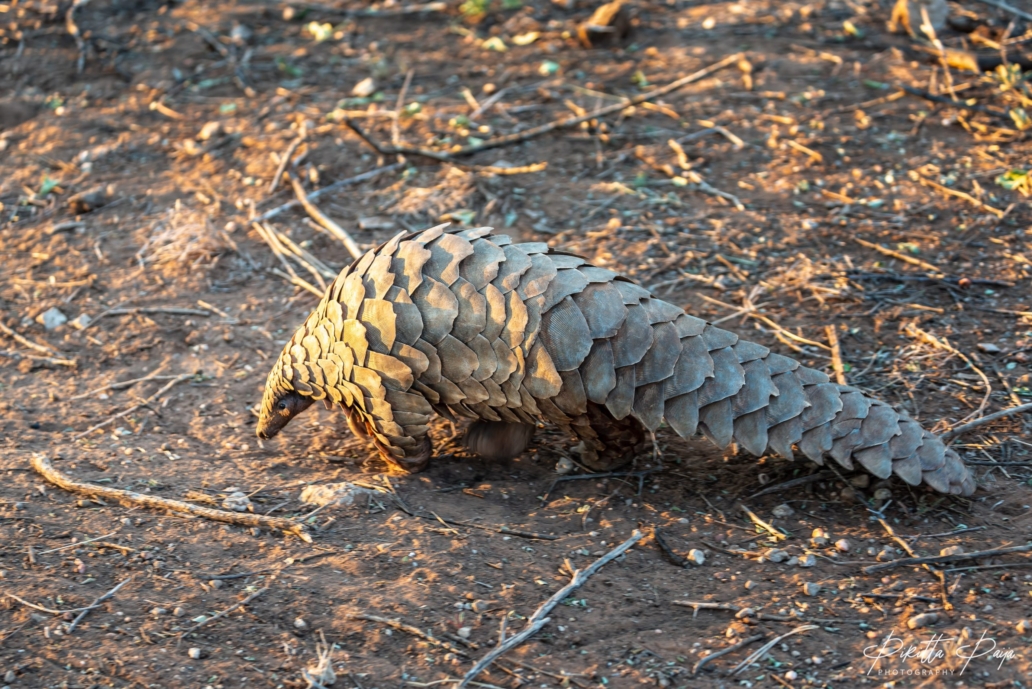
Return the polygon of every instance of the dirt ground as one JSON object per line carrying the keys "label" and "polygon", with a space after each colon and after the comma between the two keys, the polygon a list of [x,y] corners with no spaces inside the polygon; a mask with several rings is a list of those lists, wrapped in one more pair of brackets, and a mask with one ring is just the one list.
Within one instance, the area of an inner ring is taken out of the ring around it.
{"label": "dirt ground", "polygon": [[[1028,686],[1032,670],[1032,559],[1020,552],[938,565],[940,575],[913,564],[864,575],[878,561],[960,546],[967,552],[1027,544],[1032,536],[1032,414],[1018,414],[980,426],[953,443],[976,473],[980,490],[966,500],[771,457],[756,458],[659,433],[660,469],[644,456],[634,466],[653,473],[552,483],[569,441],[546,428],[515,462],[494,465],[462,453],[445,421],[433,427],[438,456],[421,475],[388,475],[372,449],[348,434],[342,416],[314,407],[264,446],[254,435],[255,412],[269,364],[317,298],[283,279],[286,269],[248,220],[294,198],[288,182],[269,192],[279,162],[300,135],[290,164],[309,191],[397,162],[367,146],[342,120],[352,118],[375,140],[446,151],[619,102],[742,52],[727,68],[620,113],[445,163],[422,155],[317,200],[366,249],[397,233],[451,219],[548,242],[625,273],[691,312],[831,373],[831,333],[840,344],[843,377],[938,430],[1032,400],[1032,215],[1029,205],[1029,89],[1019,70],[1032,48],[1031,24],[977,0],[948,4],[955,26],[939,31],[943,46],[992,58],[1009,47],[1012,71],[944,73],[935,47],[887,29],[889,2],[634,1],[626,25],[585,47],[576,36],[596,2],[447,2],[412,15],[389,2],[352,14],[304,3],[97,0],[68,14],[69,2],[0,2],[0,322],[25,341],[0,334],[0,687],[303,687],[325,638],[340,688],[446,687],[569,580],[570,569],[585,567],[641,529],[647,536],[555,608],[548,625],[477,678],[478,686],[673,687]],[[46,483],[28,464],[37,453],[80,481],[219,507],[232,492],[247,493],[256,512],[304,518],[315,540],[87,499]],[[346,250],[296,208],[265,223],[334,271],[351,261]],[[302,487],[345,481],[395,491],[414,517],[385,492],[317,512],[298,501]],[[127,581],[69,632],[73,612]],[[761,490],[820,471],[816,480],[755,497]],[[731,671],[765,643],[795,630],[737,673]],[[300,279],[318,285],[327,276],[287,261]],[[777,541],[740,507],[785,531]],[[167,377],[109,390],[105,386],[155,373]],[[396,619],[429,638],[356,615]],[[698,668],[703,657],[752,639]]]}

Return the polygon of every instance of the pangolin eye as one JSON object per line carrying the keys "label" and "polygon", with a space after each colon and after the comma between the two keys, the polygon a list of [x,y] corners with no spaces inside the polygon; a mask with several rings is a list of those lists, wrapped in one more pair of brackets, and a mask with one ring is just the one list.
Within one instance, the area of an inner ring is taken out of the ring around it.
{"label": "pangolin eye", "polygon": [[280,401],[277,406],[278,410],[282,411],[286,411],[288,407],[287,403],[284,401]]}

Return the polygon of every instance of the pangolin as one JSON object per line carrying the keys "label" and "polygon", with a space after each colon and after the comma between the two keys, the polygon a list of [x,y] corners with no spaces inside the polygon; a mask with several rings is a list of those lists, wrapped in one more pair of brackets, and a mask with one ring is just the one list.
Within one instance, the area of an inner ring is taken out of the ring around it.
{"label": "pangolin", "polygon": [[589,469],[606,471],[628,462],[645,437],[665,423],[684,439],[700,433],[723,449],[733,441],[757,457],[772,452],[791,459],[795,449],[820,466],[830,459],[848,470],[858,466],[882,479],[894,474],[913,486],[923,482],[939,492],[970,495],[976,485],[959,456],[908,416],[850,386],[831,383],[827,375],[688,314],[623,276],[541,242],[516,243],[489,228],[449,229],[444,225],[420,232],[399,234],[345,268],[283,349],[267,378],[257,431],[259,438],[271,438],[315,400],[342,409],[353,432],[370,439],[387,462],[408,471],[422,470],[433,453],[427,427],[433,414],[475,420],[467,435],[467,447],[490,459],[518,455],[527,445],[538,421],[554,423],[577,438],[582,461]]}

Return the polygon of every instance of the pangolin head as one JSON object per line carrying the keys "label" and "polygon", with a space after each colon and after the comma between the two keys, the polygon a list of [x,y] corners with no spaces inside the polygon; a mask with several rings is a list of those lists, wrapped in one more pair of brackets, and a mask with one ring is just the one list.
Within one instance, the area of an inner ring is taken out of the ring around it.
{"label": "pangolin head", "polygon": [[293,383],[293,377],[297,375],[290,362],[289,344],[270,372],[266,382],[256,433],[259,438],[266,439],[274,437],[289,421],[309,407],[314,400],[312,396],[301,393]]}

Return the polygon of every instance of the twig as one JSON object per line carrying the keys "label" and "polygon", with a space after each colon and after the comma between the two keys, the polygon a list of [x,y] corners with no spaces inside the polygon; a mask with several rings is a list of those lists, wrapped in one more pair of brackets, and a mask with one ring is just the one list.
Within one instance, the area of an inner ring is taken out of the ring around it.
{"label": "twig", "polygon": [[[341,180],[307,194],[307,198],[312,201],[322,196],[359,183],[370,180],[384,173],[395,171],[405,166],[401,163],[395,163],[368,171],[347,179]],[[263,222],[279,215],[287,211],[301,206],[300,201],[294,200],[268,210],[253,218],[251,222]]]}
{"label": "twig", "polygon": [[784,639],[795,634],[819,628],[816,625],[804,625],[789,632],[774,638],[737,665],[730,672],[731,675],[737,674],[754,662],[760,659],[772,648],[778,643]]}
{"label": "twig", "polygon": [[65,546],[37,552],[36,555],[42,555],[78,547],[85,544],[105,539],[116,534],[118,532],[112,532],[107,534],[83,541],[78,541]]}
{"label": "twig", "polygon": [[171,380],[159,390],[147,398],[142,402],[135,405],[110,417],[104,421],[94,425],[88,429],[73,436],[71,440],[77,440],[88,435],[94,431],[109,425],[118,419],[124,417],[145,406],[169,390],[175,385],[192,377],[194,374],[180,374]]}
{"label": "twig", "polygon": [[269,185],[267,193],[271,195],[276,191],[283,175],[293,156],[297,149],[305,138],[299,134],[292,140],[280,161],[276,171]]}
{"label": "twig", "polygon": [[4,595],[30,608],[55,615],[61,615],[81,612],[88,608],[78,608],[67,610],[57,610],[34,604],[15,595],[5,591]]}
{"label": "twig", "polygon": [[1032,21],[1032,14],[1016,8],[1001,0],[980,0],[984,3],[1004,10],[1011,13],[1020,18],[1030,21]]}
{"label": "twig", "polygon": [[578,588],[603,566],[625,552],[644,537],[643,531],[635,530],[629,539],[600,558],[584,570],[576,570],[573,574],[571,581],[540,606],[528,620],[525,628],[491,650],[466,673],[457,688],[462,689],[493,662],[497,658],[520,644],[547,624],[551,619],[545,616],[556,606]]}
{"label": "twig", "polygon": [[763,520],[747,507],[744,504],[740,506],[742,509],[756,525],[761,527],[773,536],[777,540],[783,540],[787,539],[787,536],[768,523]]}
{"label": "twig", "polygon": [[687,567],[691,564],[686,558],[676,553],[673,549],[667,542],[660,529],[656,528],[653,531],[654,539],[657,545],[666,557],[675,565],[681,567]]}
{"label": "twig", "polygon": [[77,367],[77,360],[72,360],[46,356],[38,356],[29,354],[25,354],[10,350],[0,350],[0,356],[5,356],[12,359],[17,360],[27,359],[33,361],[38,361],[45,364],[72,367]]}
{"label": "twig", "polygon": [[998,218],[1002,218],[1006,215],[1006,211],[999,210],[986,204],[967,193],[946,187],[940,184],[919,176],[916,180],[924,186],[932,188],[947,195],[956,197],[967,201],[971,204],[992,214]]}
{"label": "twig", "polygon": [[414,69],[409,69],[397,98],[395,110],[393,114],[392,122],[391,139],[392,145],[398,145],[400,141],[400,124],[399,120],[402,109],[404,105],[404,99],[413,77],[414,73]]}
{"label": "twig", "polygon": [[704,665],[717,658],[735,651],[762,639],[766,637],[766,633],[762,633],[747,638],[733,645],[710,654],[706,656],[696,663],[692,670],[692,676],[697,675]]}
{"label": "twig", "polygon": [[74,18],[74,14],[76,10],[88,4],[89,0],[75,0],[71,6],[67,11],[65,16],[67,32],[72,36],[76,43],[78,51],[78,57],[76,63],[77,73],[82,74],[84,70],[87,48],[86,43],[78,26]]}
{"label": "twig", "polygon": [[325,294],[310,283],[295,275],[290,275],[277,269],[272,269],[270,272],[286,280],[291,283],[308,291],[320,298]]}
{"label": "twig", "polygon": [[924,261],[884,247],[854,236],[854,241],[866,247],[877,251],[885,255],[922,268],[933,273],[941,275],[943,272],[940,268]]}
{"label": "twig", "polygon": [[48,458],[40,454],[34,454],[30,459],[32,468],[50,482],[67,491],[92,497],[106,498],[131,507],[143,507],[168,510],[226,523],[284,531],[296,535],[306,542],[311,542],[311,538],[307,533],[303,525],[289,519],[273,517],[258,514],[233,512],[204,507],[180,501],[103,486],[81,483],[55,469]]}
{"label": "twig", "polygon": [[379,623],[421,638],[434,645],[456,654],[465,656],[469,654],[464,650],[417,628],[411,625],[406,624],[397,619],[391,619],[374,615],[361,613],[348,615],[349,619],[361,620]]}
{"label": "twig", "polygon": [[959,426],[974,417],[978,417],[984,410],[988,404],[992,391],[991,385],[988,377],[979,367],[975,366],[969,357],[952,346],[948,341],[939,339],[912,323],[908,323],[904,330],[905,334],[925,342],[935,347],[952,353],[963,359],[972,370],[981,377],[986,389],[982,400],[978,408],[955,425]]}
{"label": "twig", "polygon": [[[446,153],[421,148],[405,146],[395,146],[390,149],[384,148],[384,152],[420,155],[450,163],[454,158],[468,156],[482,151],[522,142],[555,130],[569,128],[628,108],[670,93],[739,61],[743,57],[743,53],[735,53],[707,67],[664,86],[578,116],[560,119],[515,133],[490,139],[479,144],[455,147]],[[345,119],[345,124],[353,128],[353,124]]]}
{"label": "twig", "polygon": [[940,435],[941,440],[946,441],[968,432],[978,427],[996,420],[1024,412],[1032,412],[1032,403],[1028,403],[1020,406],[1010,408],[987,415],[976,420],[956,427]]}
{"label": "twig", "polygon": [[177,642],[177,645],[189,634],[193,633],[202,627],[214,621],[227,615],[233,611],[249,603],[261,595],[268,590],[271,586],[265,586],[249,595],[245,598],[232,605],[209,618],[206,618],[181,633]]}
{"label": "twig", "polygon": [[74,620],[67,625],[66,630],[66,634],[71,634],[86,615],[91,611],[97,608],[103,602],[111,598],[124,586],[134,579],[135,574],[130,576],[118,584],[113,588],[101,596],[97,598],[88,606],[81,611]]}
{"label": "twig", "polygon": [[949,98],[932,94],[924,90],[906,85],[899,86],[909,94],[916,96],[929,101],[992,115],[1003,118],[1007,118],[1007,113],[996,109],[966,102],[960,102],[954,101]]}
{"label": "twig", "polygon": [[825,479],[835,476],[831,471],[823,470],[811,475],[789,480],[764,489],[748,497],[749,501],[763,495],[779,492]]}
{"label": "twig", "polygon": [[897,567],[918,564],[934,564],[955,562],[1011,553],[1032,551],[1032,545],[1007,547],[975,552],[941,556],[903,558],[869,566],[861,570],[866,574],[893,569]]}
{"label": "twig", "polygon": [[0,331],[10,337],[18,343],[23,345],[44,355],[49,356],[59,353],[56,349],[49,345],[41,345],[30,340],[21,335],[0,321]]}
{"label": "twig", "polygon": [[[949,600],[949,594],[946,585],[945,575],[939,570],[926,563],[922,565],[925,570],[933,574],[940,581],[940,592],[943,606],[945,610],[953,610],[952,604]],[[882,518],[879,518],[878,522],[896,543],[902,547],[912,559],[917,557],[911,546],[905,540],[895,533],[894,529]]]}
{"label": "twig", "polygon": [[326,229],[342,243],[355,260],[359,259],[364,253],[348,233],[319,209],[311,200],[294,174],[289,175],[290,180],[300,205],[306,210],[310,217]]}
{"label": "twig", "polygon": [[350,9],[315,3],[292,0],[289,4],[293,7],[297,7],[332,14],[354,17],[392,17],[416,14],[442,12],[447,11],[447,3],[438,1],[380,9]]}
{"label": "twig", "polygon": [[834,325],[826,325],[825,330],[828,338],[832,359],[832,365],[835,375],[836,382],[840,385],[847,385],[841,351],[836,328]]}
{"label": "twig", "polygon": [[90,327],[102,318],[109,316],[139,314],[164,314],[190,316],[205,317],[211,317],[211,311],[186,308],[170,307],[126,307],[124,308],[112,308],[102,312],[96,317],[91,322],[87,327]]}
{"label": "twig", "polygon": [[99,393],[109,390],[115,390],[128,388],[137,383],[152,380],[169,380],[177,378],[179,376],[158,376],[157,374],[167,366],[166,362],[159,366],[159,367],[149,374],[143,377],[115,383],[109,384],[69,398],[65,401],[74,401],[92,396]]}

